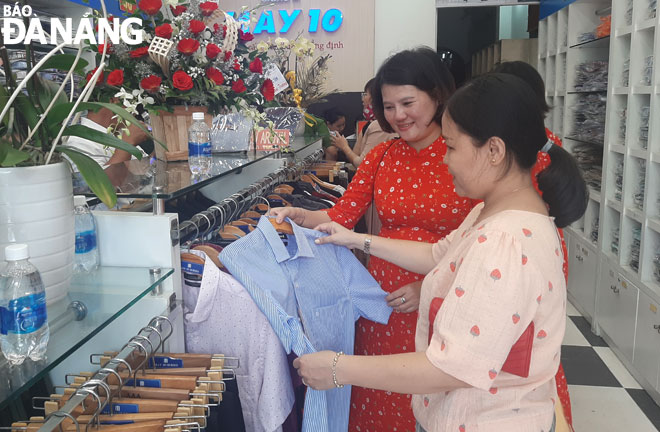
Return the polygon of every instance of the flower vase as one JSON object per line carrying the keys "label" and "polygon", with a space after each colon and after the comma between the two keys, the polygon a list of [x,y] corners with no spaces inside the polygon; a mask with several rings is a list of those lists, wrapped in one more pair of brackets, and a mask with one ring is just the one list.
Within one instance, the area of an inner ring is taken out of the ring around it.
{"label": "flower vase", "polygon": [[156,156],[159,160],[168,161],[181,161],[188,160],[188,130],[193,121],[191,116],[195,112],[201,112],[205,113],[205,121],[210,128],[212,124],[212,115],[208,113],[206,107],[196,106],[174,106],[172,112],[164,111],[160,111],[150,116],[151,119],[152,133],[156,140],[164,143],[167,147],[166,149],[157,143],[155,145]]}

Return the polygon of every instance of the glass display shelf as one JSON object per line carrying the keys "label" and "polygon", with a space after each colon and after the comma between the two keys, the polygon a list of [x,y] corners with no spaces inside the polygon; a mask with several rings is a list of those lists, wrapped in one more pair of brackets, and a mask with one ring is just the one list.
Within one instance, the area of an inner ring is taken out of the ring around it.
{"label": "glass display shelf", "polygon": [[92,338],[174,273],[174,269],[160,269],[160,274],[156,275],[152,274],[149,268],[100,267],[95,272],[73,276],[70,288],[66,298],[48,306],[48,319],[50,330],[50,337],[48,345],[46,359],[36,362],[28,359],[21,365],[11,366],[0,353],[0,411],[47,374],[52,369]]}
{"label": "glass display shelf", "polygon": [[[190,171],[188,161],[166,162],[151,158],[136,159],[112,165],[104,170],[117,190],[117,197],[132,198],[163,199],[167,200],[176,198],[217,181],[223,177],[233,173],[240,173],[241,169],[245,167],[266,159],[279,158],[286,154],[281,150],[274,151],[251,151],[239,153],[214,153],[210,174],[203,176],[193,176]],[[289,154],[299,152],[319,142],[321,137],[295,137],[290,146]],[[76,176],[74,180],[74,193],[91,197],[95,196],[80,177]]]}

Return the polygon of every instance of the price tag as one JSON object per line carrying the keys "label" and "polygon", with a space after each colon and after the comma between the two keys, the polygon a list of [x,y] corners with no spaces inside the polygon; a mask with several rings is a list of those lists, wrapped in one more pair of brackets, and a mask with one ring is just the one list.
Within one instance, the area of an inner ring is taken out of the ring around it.
{"label": "price tag", "polygon": [[266,66],[264,73],[265,77],[269,79],[273,82],[275,95],[276,95],[287,89],[289,85],[286,79],[282,73],[276,65],[271,63]]}

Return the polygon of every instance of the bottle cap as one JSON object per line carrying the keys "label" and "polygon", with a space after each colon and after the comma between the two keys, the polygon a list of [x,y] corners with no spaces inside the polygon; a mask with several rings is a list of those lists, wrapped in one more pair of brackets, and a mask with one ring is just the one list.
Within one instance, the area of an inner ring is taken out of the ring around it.
{"label": "bottle cap", "polygon": [[85,206],[87,203],[86,197],[82,195],[77,195],[75,196],[74,197],[74,206]]}
{"label": "bottle cap", "polygon": [[204,120],[204,113],[202,112],[194,112],[192,115],[193,120]]}
{"label": "bottle cap", "polygon": [[27,259],[29,258],[28,245],[26,244],[13,244],[5,247],[5,257],[6,261],[17,261]]}

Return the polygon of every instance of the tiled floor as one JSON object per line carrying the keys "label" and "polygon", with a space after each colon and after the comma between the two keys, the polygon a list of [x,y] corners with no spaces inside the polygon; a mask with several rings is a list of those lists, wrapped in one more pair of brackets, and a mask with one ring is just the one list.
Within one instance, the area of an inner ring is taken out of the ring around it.
{"label": "tiled floor", "polygon": [[576,432],[651,432],[660,431],[660,409],[631,375],[608,346],[604,340],[591,332],[589,322],[569,303],[566,332],[562,349],[562,362],[569,386],[573,416],[573,425]]}

